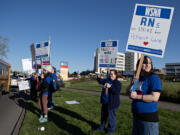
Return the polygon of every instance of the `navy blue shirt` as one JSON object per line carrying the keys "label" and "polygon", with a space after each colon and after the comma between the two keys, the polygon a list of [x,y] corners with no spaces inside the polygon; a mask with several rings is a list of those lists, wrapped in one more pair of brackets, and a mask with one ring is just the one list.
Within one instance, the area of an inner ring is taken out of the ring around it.
{"label": "navy blue shirt", "polygon": [[112,81],[112,85],[111,86],[108,90],[109,96],[109,103],[108,104],[110,108],[117,108],[120,104],[120,97],[121,85],[120,81],[119,81],[116,79]]}
{"label": "navy blue shirt", "polygon": [[[108,90],[109,98],[108,104],[109,108],[114,109],[112,108],[117,108],[120,104],[120,98],[121,84],[117,79],[114,80],[110,82],[112,82],[111,86]],[[102,79],[98,78],[97,79],[99,83],[104,85],[106,83],[106,79]],[[104,92],[105,88],[103,86],[103,91],[101,92]]]}

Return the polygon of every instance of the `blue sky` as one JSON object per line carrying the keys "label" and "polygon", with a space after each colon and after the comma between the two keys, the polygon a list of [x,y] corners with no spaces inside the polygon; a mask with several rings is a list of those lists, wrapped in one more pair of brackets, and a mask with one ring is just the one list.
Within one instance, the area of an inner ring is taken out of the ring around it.
{"label": "blue sky", "polygon": [[135,5],[137,3],[174,7],[175,8],[165,52],[164,58],[160,58],[152,57],[153,63],[156,68],[163,68],[166,62],[180,62],[180,37],[179,39],[180,31],[180,18],[178,17],[180,13],[180,0],[12,0],[0,0],[0,35],[9,38],[9,48],[8,59],[4,59],[12,65],[12,70],[22,70],[21,58],[31,58],[29,46],[33,43],[38,43],[43,41],[47,41],[49,36],[51,37],[51,52],[52,64],[59,69],[60,61],[68,61],[70,72],[88,70],[86,69],[92,70],[94,62],[94,53],[96,48],[100,46],[100,41],[110,39],[115,40],[119,40],[119,52],[125,52],[127,42],[131,23]]}

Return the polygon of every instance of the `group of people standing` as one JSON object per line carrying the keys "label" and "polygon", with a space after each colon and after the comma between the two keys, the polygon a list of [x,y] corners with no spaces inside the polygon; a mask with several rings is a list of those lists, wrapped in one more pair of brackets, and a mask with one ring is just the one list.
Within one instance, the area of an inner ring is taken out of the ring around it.
{"label": "group of people standing", "polygon": [[[135,89],[135,91],[131,91],[133,85],[135,77],[132,81],[130,85],[127,89],[127,91],[130,91],[129,94],[130,99],[132,99],[132,106],[133,122],[132,135],[159,135],[159,129],[158,109],[157,105],[162,89],[161,81],[157,75],[153,71],[153,66],[151,58],[145,55],[143,62],[138,83]],[[116,126],[116,112],[120,104],[120,98],[121,84],[118,78],[118,74],[116,70],[110,70],[108,78],[110,79],[103,79],[100,73],[97,78],[98,82],[103,85],[101,96],[101,105],[102,103],[101,112],[101,125],[96,129],[101,131],[105,129],[106,122],[108,121],[108,127],[106,133],[114,133]],[[36,100],[37,96],[37,92],[39,89],[40,93],[38,103],[41,112],[39,120],[42,123],[48,121],[48,107],[52,109],[54,105],[52,98],[52,92],[56,87],[57,76],[56,75],[56,69],[51,66],[46,66],[41,76],[37,76],[37,74],[33,74],[31,81],[31,96],[32,100]],[[138,67],[140,61],[138,59],[137,66]]]}
{"label": "group of people standing", "polygon": [[[135,91],[131,91],[132,87],[134,84],[134,79],[136,79],[137,78],[132,79],[132,83],[130,85],[127,89],[128,92],[129,90],[129,96],[131,100],[132,98],[132,106],[133,122],[132,135],[158,135],[159,133],[158,112],[158,108],[157,106],[158,102],[162,89],[161,81],[160,80],[158,76],[154,73],[153,72],[153,66],[151,58],[145,55],[144,60],[142,66],[138,83],[136,87]],[[116,70],[110,70],[110,80],[102,79],[101,75],[98,75],[97,80],[100,84],[104,85],[102,90],[101,99],[101,105],[102,103],[101,112],[101,125],[96,129],[101,131],[105,129],[105,125],[108,119],[108,127],[106,132],[109,133],[113,133],[115,132],[116,124],[116,111],[118,108],[120,104],[120,98],[121,84],[118,80],[118,75]],[[140,60],[138,60],[137,64],[137,68],[139,66]]]}
{"label": "group of people standing", "polygon": [[40,109],[41,112],[40,117],[39,119],[40,123],[47,122],[48,120],[48,109],[52,109],[56,106],[55,105],[52,98],[53,94],[53,93],[56,89],[57,76],[56,75],[56,68],[51,66],[52,65],[48,65],[43,69],[43,73],[40,75],[39,75],[36,73],[34,73],[30,79],[31,88],[30,91],[30,96],[32,100],[37,101],[37,94],[39,90],[39,96],[38,105]]}

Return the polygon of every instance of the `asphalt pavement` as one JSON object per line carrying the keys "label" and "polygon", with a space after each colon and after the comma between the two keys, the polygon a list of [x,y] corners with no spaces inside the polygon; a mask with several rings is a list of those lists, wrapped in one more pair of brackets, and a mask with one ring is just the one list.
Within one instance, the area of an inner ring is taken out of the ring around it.
{"label": "asphalt pavement", "polygon": [[5,95],[0,95],[0,135],[18,135],[19,131],[20,128],[24,118],[25,113],[25,109],[26,99],[29,97],[23,92],[19,92],[17,88],[14,88],[9,91],[11,92]]}

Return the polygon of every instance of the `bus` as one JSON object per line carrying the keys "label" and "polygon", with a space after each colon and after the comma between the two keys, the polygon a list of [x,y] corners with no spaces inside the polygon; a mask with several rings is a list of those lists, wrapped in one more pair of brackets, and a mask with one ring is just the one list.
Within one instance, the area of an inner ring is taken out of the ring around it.
{"label": "bus", "polygon": [[2,94],[5,94],[9,92],[10,78],[11,67],[10,64],[7,63],[1,59],[0,60],[0,92],[1,90]]}

